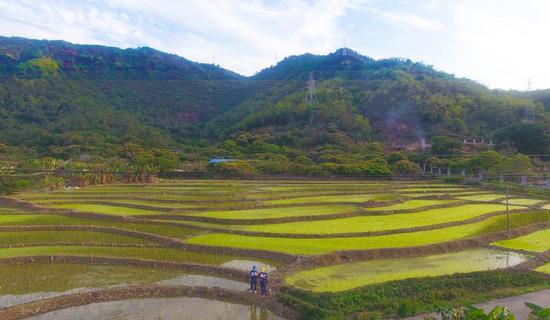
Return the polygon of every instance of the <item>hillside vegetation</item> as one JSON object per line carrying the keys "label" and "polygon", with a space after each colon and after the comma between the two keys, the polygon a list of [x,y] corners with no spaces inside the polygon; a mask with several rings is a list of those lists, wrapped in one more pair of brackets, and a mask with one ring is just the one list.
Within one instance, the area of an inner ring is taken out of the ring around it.
{"label": "hillside vegetation", "polygon": [[[0,38],[0,72],[2,76],[0,91],[0,109],[3,119],[1,130],[4,143],[19,145],[65,146],[104,143],[117,144],[131,142],[146,146],[159,145],[196,144],[202,137],[219,143],[227,139],[240,143],[243,131],[262,138],[279,147],[313,148],[325,145],[351,146],[374,139],[403,143],[414,141],[418,137],[444,135],[459,137],[494,137],[498,129],[525,120],[528,108],[530,120],[545,121],[547,116],[543,104],[534,102],[529,95],[508,94],[492,91],[470,80],[459,79],[424,64],[402,59],[375,60],[349,51],[346,55],[340,50],[326,56],[306,55],[288,57],[276,65],[247,78],[213,65],[197,63],[149,48],[125,49],[86,45],[75,45],[60,41],[42,41],[17,38]],[[306,82],[311,74],[315,77],[318,103],[310,105],[305,100]]]}
{"label": "hillside vegetation", "polygon": [[[346,55],[342,49],[325,56],[308,54],[290,57],[248,78],[213,65],[197,63],[149,48],[125,49],[63,42],[0,37],[0,160],[28,169],[69,169],[101,171],[115,170],[145,174],[171,171],[177,168],[187,171],[215,171],[243,175],[262,173],[312,175],[335,174],[358,174],[382,176],[418,173],[424,164],[436,167],[466,168],[474,173],[494,167],[514,168],[521,159],[501,164],[497,153],[471,162],[430,159],[428,155],[472,155],[494,149],[508,153],[545,154],[550,153],[550,127],[546,101],[536,92],[511,92],[493,91],[468,79],[460,79],[424,64],[404,59],[372,59],[348,50]],[[206,161],[214,156],[241,160],[207,168]],[[310,75],[315,81],[315,102],[309,104],[305,98]],[[484,144],[466,148],[461,141],[474,138],[495,142],[496,146]],[[388,154],[388,150],[400,150],[406,154]],[[426,138],[426,148],[421,147],[421,138]],[[109,179],[101,177],[96,179],[104,183]],[[40,159],[31,163],[20,160]],[[143,176],[130,181],[143,181]]]}

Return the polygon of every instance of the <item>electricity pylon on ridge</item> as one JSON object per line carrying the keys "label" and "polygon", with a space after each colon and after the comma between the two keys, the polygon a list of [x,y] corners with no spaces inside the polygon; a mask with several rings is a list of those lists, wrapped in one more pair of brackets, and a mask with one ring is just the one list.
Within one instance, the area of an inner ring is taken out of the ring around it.
{"label": "electricity pylon on ridge", "polygon": [[343,49],[342,54],[343,56],[347,56],[347,42],[345,36],[343,39]]}
{"label": "electricity pylon on ridge", "polygon": [[307,89],[306,102],[310,105],[319,103],[318,102],[318,101],[316,93],[316,84],[315,80],[313,76],[313,72],[310,72],[310,74],[309,78],[307,82]]}

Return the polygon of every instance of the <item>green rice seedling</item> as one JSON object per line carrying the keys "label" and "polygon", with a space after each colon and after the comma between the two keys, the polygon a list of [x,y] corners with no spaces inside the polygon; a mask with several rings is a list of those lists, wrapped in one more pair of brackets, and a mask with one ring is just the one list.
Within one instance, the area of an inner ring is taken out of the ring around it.
{"label": "green rice seedling", "polygon": [[398,191],[407,192],[429,192],[436,193],[455,192],[460,191],[462,192],[466,191],[473,190],[465,187],[461,187],[443,188],[420,187],[419,187],[416,187],[412,188],[403,188],[398,190]]}
{"label": "green rice seedling", "polygon": [[357,206],[349,205],[326,205],[324,206],[302,206],[294,207],[272,208],[241,210],[217,211],[210,211],[191,213],[188,215],[192,215],[211,218],[226,219],[266,219],[301,216],[311,216],[353,212],[358,210]]}
{"label": "green rice seedling", "polygon": [[314,203],[326,202],[329,203],[336,202],[359,203],[370,201],[390,201],[398,198],[398,195],[387,195],[372,194],[370,195],[341,195],[319,196],[311,197],[295,198],[275,200],[270,200],[262,202],[265,204],[291,204]]}
{"label": "green rice seedling", "polygon": [[29,264],[3,265],[0,275],[0,295],[21,295],[33,293],[62,292],[79,288],[104,288],[117,285],[140,284],[150,284],[160,281],[175,278],[182,275],[181,271],[170,269],[129,266],[93,265],[85,264],[59,263],[31,263]]}
{"label": "green rice seedling", "polygon": [[[513,199],[509,199],[508,202],[509,204],[514,205],[533,206],[545,201],[545,200],[532,199],[524,198],[517,198]],[[506,203],[506,200],[503,200],[502,203]]]}
{"label": "green rice seedling", "polygon": [[372,284],[404,279],[430,277],[459,273],[464,273],[512,267],[528,259],[525,255],[513,252],[508,252],[486,249],[473,249],[464,251],[427,256],[406,258],[373,260],[361,262],[349,263],[297,272],[289,276],[285,280],[288,284],[305,290],[317,292],[335,292],[348,290]]}
{"label": "green rice seedling", "polygon": [[[456,197],[460,196],[479,195],[490,193],[491,192],[473,190],[469,191],[451,192],[442,192],[444,193],[438,192],[419,192],[411,193],[407,192],[404,190],[399,190],[399,194],[402,196],[411,197],[409,198],[427,197],[431,197],[435,196],[440,197],[447,197],[451,196]],[[475,191],[475,194],[471,193]]]}
{"label": "green rice seedling", "polygon": [[[261,190],[268,191],[284,192],[295,191],[320,191],[329,189],[333,189],[333,188],[324,184],[307,184],[309,185],[287,186],[273,186],[261,187]],[[374,190],[384,188],[393,188],[393,185],[385,183],[371,183],[357,184],[353,184],[333,183],[332,180],[329,184],[338,186],[338,189],[363,189]]]}
{"label": "green rice seedling", "polygon": [[112,220],[78,218],[62,216],[50,215],[6,215],[4,216],[0,216],[0,226],[14,226],[33,225],[46,226],[50,225],[54,226],[61,225],[103,226],[106,227],[113,227],[130,230],[149,233],[167,237],[180,238],[184,238],[188,236],[200,232],[197,230],[174,226],[170,226],[165,224],[150,224],[110,221]]}
{"label": "green rice seedling", "polygon": [[0,215],[6,215],[25,214],[29,214],[32,212],[21,209],[10,207],[0,207]]}
{"label": "green rice seedling", "polygon": [[127,244],[140,245],[153,243],[152,241],[144,239],[104,232],[76,231],[22,231],[20,232],[0,232],[0,245],[13,245],[29,243],[36,244],[59,243],[80,243],[85,242],[107,244]]}
{"label": "green rice seedling", "polygon": [[157,211],[124,207],[112,206],[107,205],[89,204],[63,204],[55,205],[47,206],[51,208],[62,209],[68,209],[77,211],[109,215],[122,216],[152,215],[159,214],[166,214],[162,211]]}
{"label": "green rice seedling", "polygon": [[505,195],[503,194],[490,193],[490,194],[473,195],[469,196],[463,196],[457,197],[457,199],[475,201],[494,201],[505,197]]}
{"label": "green rice seedling", "polygon": [[548,263],[536,269],[536,271],[548,274],[550,274],[550,263]]}
{"label": "green rice seedling", "polygon": [[441,205],[452,205],[458,202],[457,200],[409,200],[404,202],[392,205],[386,206],[375,207],[371,207],[364,209],[367,211],[386,211],[407,210],[418,209],[424,207],[434,206]]}
{"label": "green rice seedling", "polygon": [[21,256],[54,255],[112,257],[128,258],[189,263],[194,263],[212,265],[219,265],[235,259],[235,256],[194,252],[176,249],[160,248],[113,247],[66,246],[36,246],[38,247],[4,248],[0,248],[0,258],[14,257]]}
{"label": "green rice seedling", "polygon": [[537,252],[542,252],[550,250],[550,229],[539,231],[527,235],[507,240],[505,240],[493,243],[494,245],[511,249],[523,250]]}
{"label": "green rice seedling", "polygon": [[164,209],[167,208],[175,209],[182,208],[195,208],[200,207],[197,205],[184,203],[182,202],[163,202],[151,200],[144,200],[122,199],[76,199],[72,198],[70,199],[47,199],[33,200],[32,203],[42,206],[55,206],[65,204],[77,204],[81,205],[92,204],[101,204],[107,202],[114,205],[123,207],[127,205],[136,205],[149,206],[155,209],[155,207]]}
{"label": "green rice seedling", "polygon": [[[467,205],[445,208],[434,209],[420,212],[377,216],[365,216],[328,220],[296,222],[274,224],[254,225],[235,227],[230,227],[235,229],[259,232],[278,233],[307,234],[327,234],[350,233],[392,230],[407,228],[412,228],[465,220],[470,219],[486,214],[505,210],[505,206],[500,204],[472,204]],[[519,209],[524,208],[517,206],[510,206],[510,210]]]}
{"label": "green rice seedling", "polygon": [[[295,254],[313,255],[342,250],[360,250],[419,246],[445,242],[506,230],[506,216],[495,216],[480,222],[470,224],[419,232],[394,234],[381,236],[363,237],[350,237],[314,239],[271,237],[260,237],[218,233],[199,235],[187,239],[186,242],[194,244],[241,248],[265,248],[265,250]],[[512,228],[530,224],[550,221],[550,215],[544,212],[540,212],[527,215],[519,213],[509,215]]]}

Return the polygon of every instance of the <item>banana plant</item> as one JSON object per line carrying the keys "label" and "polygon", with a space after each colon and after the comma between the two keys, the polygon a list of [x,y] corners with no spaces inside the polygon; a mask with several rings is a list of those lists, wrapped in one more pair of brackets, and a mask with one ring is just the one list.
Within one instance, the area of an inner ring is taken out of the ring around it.
{"label": "banana plant", "polygon": [[464,308],[452,308],[440,310],[441,320],[516,320],[515,316],[507,307],[497,306],[488,313],[487,313],[482,309],[472,306],[467,306]]}
{"label": "banana plant", "polygon": [[506,307],[501,306],[497,306],[490,311],[487,315],[483,309],[482,309],[471,306],[465,307],[465,320],[515,320],[515,315]]}
{"label": "banana plant", "polygon": [[550,320],[550,308],[544,308],[535,304],[529,303],[525,303],[525,304],[531,311],[529,315],[529,320]]}

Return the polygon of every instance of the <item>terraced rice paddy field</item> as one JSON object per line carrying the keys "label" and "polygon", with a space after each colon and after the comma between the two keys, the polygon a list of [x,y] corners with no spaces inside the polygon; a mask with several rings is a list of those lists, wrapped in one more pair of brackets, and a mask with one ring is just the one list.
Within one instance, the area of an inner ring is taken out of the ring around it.
{"label": "terraced rice paddy field", "polygon": [[[290,294],[314,296],[347,294],[394,283],[397,287],[404,281],[489,272],[527,273],[546,280],[550,272],[550,200],[517,194],[511,196],[508,204],[511,232],[507,232],[505,195],[494,191],[459,185],[427,181],[290,181],[168,180],[148,185],[109,185],[53,192],[27,192],[0,199],[0,319],[58,319],[68,314],[79,314],[81,319],[103,319],[118,313],[123,318],[150,318],[150,310],[163,310],[163,319],[193,319],[200,310],[209,310],[216,319],[291,319],[305,317],[303,308],[289,300]],[[247,291],[247,272],[252,265],[266,266],[270,272],[272,288],[271,295],[265,299]],[[545,280],[536,285],[525,286],[524,291],[547,288],[550,282]],[[348,318],[362,309],[341,311]]]}

